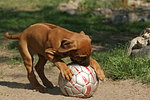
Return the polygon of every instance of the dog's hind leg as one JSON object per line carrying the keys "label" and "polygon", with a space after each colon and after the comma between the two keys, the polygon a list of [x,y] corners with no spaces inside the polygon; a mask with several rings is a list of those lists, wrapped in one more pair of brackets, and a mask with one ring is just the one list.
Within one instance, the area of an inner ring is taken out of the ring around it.
{"label": "dog's hind leg", "polygon": [[25,67],[26,67],[27,71],[27,75],[28,79],[35,89],[40,92],[46,92],[46,88],[39,84],[39,82],[37,80],[33,70],[33,56],[29,51],[27,43],[24,39],[20,39],[18,44],[18,48],[23,59]]}
{"label": "dog's hind leg", "polygon": [[43,85],[47,87],[48,88],[53,88],[53,84],[47,79],[44,73],[44,66],[47,61],[44,56],[38,55],[39,56],[39,60],[35,67],[36,70],[43,83]]}

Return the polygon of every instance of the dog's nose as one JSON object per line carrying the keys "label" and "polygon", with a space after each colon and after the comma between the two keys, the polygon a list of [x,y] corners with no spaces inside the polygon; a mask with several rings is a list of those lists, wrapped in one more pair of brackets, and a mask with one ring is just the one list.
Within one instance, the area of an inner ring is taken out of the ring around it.
{"label": "dog's nose", "polygon": [[90,60],[89,59],[81,60],[83,61],[79,60],[80,61],[76,60],[73,60],[75,59],[71,58],[72,61],[79,64],[83,66],[87,66],[90,65]]}
{"label": "dog's nose", "polygon": [[86,61],[83,61],[80,63],[84,66],[89,66],[90,65],[90,61],[88,60],[84,60]]}
{"label": "dog's nose", "polygon": [[86,66],[89,66],[91,64],[89,63],[86,63],[82,65]]}

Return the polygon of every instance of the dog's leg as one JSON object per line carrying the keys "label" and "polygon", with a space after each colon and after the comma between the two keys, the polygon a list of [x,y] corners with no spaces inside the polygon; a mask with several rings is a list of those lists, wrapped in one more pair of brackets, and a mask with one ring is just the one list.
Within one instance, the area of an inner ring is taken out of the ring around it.
{"label": "dog's leg", "polygon": [[90,65],[95,71],[99,79],[102,81],[105,79],[105,76],[103,71],[100,67],[96,60],[95,60],[91,58],[90,59]]}
{"label": "dog's leg", "polygon": [[28,48],[26,41],[22,39],[21,38],[18,44],[18,48],[23,59],[25,67],[26,67],[27,71],[28,76],[27,74],[28,79],[33,86],[36,90],[42,92],[46,92],[46,87],[45,89],[42,85],[41,86],[37,80],[33,70],[33,55],[30,54]]}
{"label": "dog's leg", "polygon": [[47,79],[44,73],[44,66],[47,61],[48,60],[44,59],[46,58],[40,55],[37,56],[39,56],[39,60],[35,67],[36,70],[44,85],[48,88],[53,88],[53,84]]}
{"label": "dog's leg", "polygon": [[64,79],[71,80],[74,73],[66,64],[66,63],[61,60],[60,60],[56,62],[53,62],[55,66],[59,69],[63,78]]}
{"label": "dog's leg", "polygon": [[53,62],[53,63],[60,71],[63,78],[64,79],[71,80],[74,73],[66,64],[66,63],[56,56],[55,57],[52,53],[51,55],[52,52],[48,52],[52,50],[51,49],[47,49],[46,51],[45,49],[46,54],[45,58],[52,62]]}

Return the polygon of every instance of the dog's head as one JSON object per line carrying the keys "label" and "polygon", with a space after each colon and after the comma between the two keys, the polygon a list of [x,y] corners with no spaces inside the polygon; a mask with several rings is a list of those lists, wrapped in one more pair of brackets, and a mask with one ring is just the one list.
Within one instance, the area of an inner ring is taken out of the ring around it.
{"label": "dog's head", "polygon": [[147,28],[143,30],[141,36],[147,39],[149,39],[150,37],[150,28]]}
{"label": "dog's head", "polygon": [[71,51],[70,53],[70,57],[72,61],[80,64],[86,66],[90,64],[90,56],[92,52],[91,42],[90,38],[85,37],[87,38],[83,38],[80,40],[79,38],[78,43],[78,45],[77,50]]}
{"label": "dog's head", "polygon": [[77,35],[77,34],[64,42],[63,43],[62,45],[61,43],[61,48],[59,48],[58,52],[63,52],[61,53],[65,52],[69,52],[67,53],[69,57],[70,57],[72,61],[82,65],[86,66],[90,64],[90,56],[92,52],[91,41],[91,40],[87,35],[86,36],[84,32],[79,32],[81,33]]}

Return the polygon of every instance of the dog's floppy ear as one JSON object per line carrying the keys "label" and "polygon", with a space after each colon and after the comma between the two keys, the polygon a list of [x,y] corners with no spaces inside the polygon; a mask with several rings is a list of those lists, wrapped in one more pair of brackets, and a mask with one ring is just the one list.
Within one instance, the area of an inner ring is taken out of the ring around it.
{"label": "dog's floppy ear", "polygon": [[62,53],[67,52],[72,50],[76,50],[77,48],[77,44],[75,40],[65,39],[63,39],[60,46],[58,50],[58,52]]}

